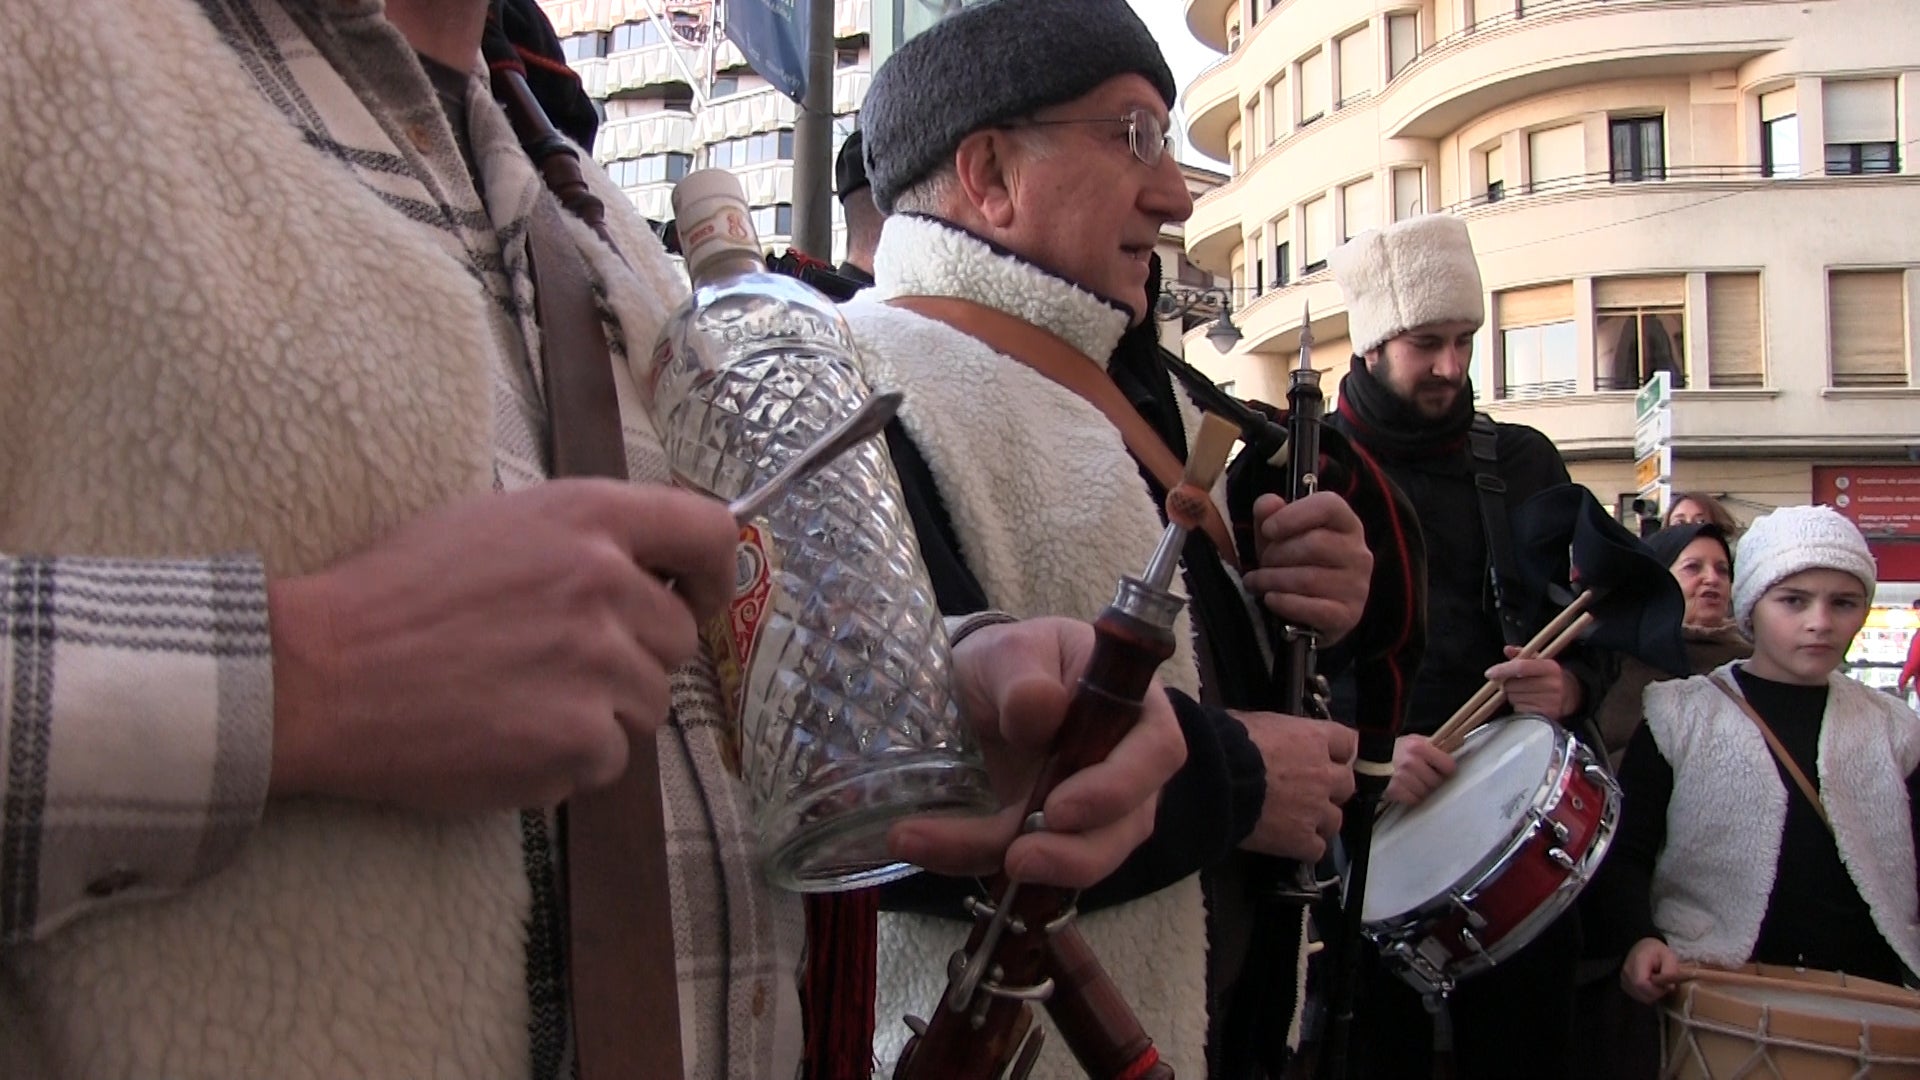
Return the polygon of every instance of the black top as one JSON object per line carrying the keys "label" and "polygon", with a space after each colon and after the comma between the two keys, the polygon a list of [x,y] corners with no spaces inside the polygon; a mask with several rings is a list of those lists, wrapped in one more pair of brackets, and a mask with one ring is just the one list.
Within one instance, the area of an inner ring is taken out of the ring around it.
{"label": "black top", "polygon": [[[1868,906],[1842,862],[1834,838],[1784,766],[1775,761],[1775,772],[1789,795],[1774,885],[1751,960],[1847,973],[1891,983],[1902,982],[1903,964],[1873,922]],[[1643,937],[1662,937],[1653,923],[1650,892],[1655,863],[1664,845],[1675,774],[1645,724],[1631,740],[1619,773],[1624,800],[1618,832],[1595,884],[1591,911],[1606,946],[1619,955]],[[1755,676],[1740,667],[1735,669],[1739,687],[1810,781],[1818,785],[1818,750],[1829,687],[1783,684]],[[1920,835],[1920,771],[1907,780],[1909,825]]]}
{"label": "black top", "polygon": [[469,175],[478,190],[480,183],[480,172],[468,125],[466,94],[472,76],[421,54],[416,54],[435,90],[442,109],[451,127],[458,148]]}

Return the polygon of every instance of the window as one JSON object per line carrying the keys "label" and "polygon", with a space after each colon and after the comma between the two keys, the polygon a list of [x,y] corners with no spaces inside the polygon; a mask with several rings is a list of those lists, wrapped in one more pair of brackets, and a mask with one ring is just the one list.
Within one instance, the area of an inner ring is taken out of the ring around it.
{"label": "window", "polygon": [[1242,172],[1244,163],[1243,143],[1236,134],[1229,142],[1229,156],[1230,175],[1238,176]]}
{"label": "window", "polygon": [[790,161],[793,157],[793,133],[790,128],[722,141],[709,145],[707,161],[709,167],[736,169],[779,161]]}
{"label": "window", "polygon": [[1512,401],[1573,394],[1577,388],[1578,330],[1573,320],[1573,296],[1571,283],[1563,283],[1506,291],[1497,296],[1503,355],[1501,396]]}
{"label": "window", "polygon": [[1322,196],[1305,203],[1303,210],[1306,227],[1306,244],[1304,273],[1311,274],[1326,268],[1326,253],[1335,245],[1334,236],[1333,207],[1328,197]]}
{"label": "window", "polygon": [[732,95],[740,92],[739,80],[738,76],[724,76],[713,79],[709,92],[709,98],[719,98]]}
{"label": "window", "polygon": [[1237,18],[1227,22],[1226,31],[1227,52],[1231,54],[1237,51],[1242,41],[1242,24]]}
{"label": "window", "polygon": [[1216,384],[1217,388],[1222,392],[1228,395],[1232,395],[1237,384],[1237,380],[1226,380]]}
{"label": "window", "polygon": [[1500,146],[1496,145],[1484,152],[1483,157],[1486,181],[1485,186],[1485,201],[1490,204],[1500,201],[1504,194],[1503,154]]}
{"label": "window", "polygon": [[861,50],[856,48],[840,48],[835,50],[835,69],[846,69],[856,67],[861,63],[862,55]]}
{"label": "window", "polygon": [[614,28],[612,32],[611,52],[621,52],[665,43],[658,28],[652,20],[643,18],[641,21],[623,24]]}
{"label": "window", "polygon": [[1902,270],[1875,270],[1871,271],[1833,271],[1829,277],[1829,302],[1832,385],[1836,387],[1903,386],[1909,384],[1905,351],[1906,289]]}
{"label": "window", "polygon": [[1267,88],[1267,118],[1266,142],[1270,146],[1287,136],[1292,130],[1292,108],[1291,87],[1284,70]]}
{"label": "window", "polygon": [[1370,27],[1363,27],[1337,40],[1336,45],[1339,58],[1339,76],[1338,99],[1342,106],[1367,96],[1375,89],[1377,61],[1373,47]]}
{"label": "window", "polygon": [[608,35],[603,32],[590,32],[569,36],[561,41],[562,55],[568,61],[576,61],[606,57],[608,50]]}
{"label": "window", "polygon": [[1760,293],[1760,275],[1752,273],[1712,273],[1707,275],[1708,384],[1711,388],[1758,387],[1764,384],[1763,326]]}
{"label": "window", "polygon": [[1760,104],[1762,127],[1761,153],[1763,176],[1790,178],[1800,175],[1800,130],[1795,91],[1792,87],[1761,95]]}
{"label": "window", "polygon": [[1529,133],[1528,140],[1531,172],[1530,191],[1540,191],[1571,186],[1579,181],[1585,172],[1585,138],[1583,125],[1576,123]]}
{"label": "window", "polygon": [[1890,174],[1898,171],[1896,83],[1891,79],[1863,79],[1827,82],[1823,86],[1825,137],[1825,167],[1828,175]]}
{"label": "window", "polygon": [[1825,152],[1825,172],[1830,176],[1883,174],[1898,173],[1899,165],[1895,142],[1887,141],[1871,143],[1827,144]]}
{"label": "window", "polygon": [[1397,14],[1388,16],[1389,58],[1389,78],[1396,77],[1418,54],[1418,16],[1413,14]]}
{"label": "window", "polygon": [[1595,326],[1595,385],[1597,390],[1634,390],[1644,385],[1657,371],[1669,371],[1674,388],[1685,387],[1685,277],[1606,277],[1594,280]]}
{"label": "window", "polygon": [[762,241],[775,236],[790,236],[792,231],[792,208],[790,204],[777,204],[770,206],[755,207],[750,212],[750,218],[757,234]]}
{"label": "window", "polygon": [[1245,109],[1242,133],[1246,159],[1249,163],[1258,156],[1260,150],[1270,144],[1271,140],[1264,142],[1260,141],[1261,123],[1261,105],[1258,94],[1248,102]]}
{"label": "window", "polygon": [[1347,240],[1378,225],[1378,204],[1372,179],[1368,178],[1349,184],[1342,189],[1342,205],[1344,221],[1343,240]]}
{"label": "window", "polygon": [[1252,296],[1257,297],[1263,294],[1266,288],[1265,271],[1265,264],[1263,259],[1255,258],[1253,273]]}
{"label": "window", "polygon": [[1612,154],[1611,163],[1611,179],[1613,183],[1665,180],[1663,118],[1658,116],[1613,119],[1610,124]]}
{"label": "window", "polygon": [[650,183],[673,182],[683,179],[692,168],[692,155],[682,153],[666,153],[621,160],[608,164],[607,171],[617,185],[624,188]]}
{"label": "window", "polygon": [[1397,168],[1392,171],[1393,197],[1394,203],[1393,218],[1398,222],[1424,213],[1424,189],[1422,171],[1417,168]]}
{"label": "window", "polygon": [[1328,60],[1324,50],[1316,50],[1299,61],[1300,74],[1301,115],[1300,122],[1303,127],[1310,124],[1329,112],[1330,80]]}
{"label": "window", "polygon": [[1287,286],[1292,280],[1291,240],[1293,235],[1290,215],[1282,215],[1269,224],[1270,235],[1275,239],[1271,263],[1274,288]]}
{"label": "window", "polygon": [[1500,389],[1493,375],[1491,343],[1493,336],[1490,332],[1475,333],[1469,375],[1475,402],[1490,401],[1497,397]]}

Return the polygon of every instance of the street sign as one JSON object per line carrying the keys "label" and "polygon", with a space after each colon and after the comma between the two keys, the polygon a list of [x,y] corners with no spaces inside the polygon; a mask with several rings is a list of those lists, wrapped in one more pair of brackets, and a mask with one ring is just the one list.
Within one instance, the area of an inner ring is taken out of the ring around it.
{"label": "street sign", "polygon": [[1652,498],[1663,513],[1667,502],[1673,469],[1672,385],[1670,372],[1661,369],[1636,394],[1635,454],[1637,495],[1642,499]]}
{"label": "street sign", "polygon": [[1635,458],[1642,459],[1650,457],[1661,447],[1670,444],[1672,437],[1672,414],[1670,409],[1661,409],[1640,420],[1635,429]]}
{"label": "street sign", "polygon": [[1656,372],[1653,376],[1639,391],[1636,397],[1636,423],[1657,411],[1664,409],[1671,405],[1672,391],[1671,373],[1667,370],[1663,369]]}

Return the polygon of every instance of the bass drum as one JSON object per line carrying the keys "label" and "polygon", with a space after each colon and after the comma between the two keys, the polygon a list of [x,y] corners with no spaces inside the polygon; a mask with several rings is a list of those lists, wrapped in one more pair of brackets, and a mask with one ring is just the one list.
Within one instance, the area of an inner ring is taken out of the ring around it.
{"label": "bass drum", "polygon": [[1485,725],[1469,734],[1456,756],[1458,771],[1418,806],[1391,806],[1376,822],[1362,913],[1364,931],[1407,982],[1423,993],[1447,995],[1457,982],[1492,967],[1524,946],[1570,906],[1601,862],[1618,822],[1621,791],[1606,767],[1570,733],[1540,716],[1520,715]]}

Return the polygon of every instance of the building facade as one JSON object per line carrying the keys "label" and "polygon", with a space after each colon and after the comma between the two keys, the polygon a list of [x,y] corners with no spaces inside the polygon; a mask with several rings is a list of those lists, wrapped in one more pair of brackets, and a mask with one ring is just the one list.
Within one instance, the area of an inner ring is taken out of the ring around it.
{"label": "building facade", "polygon": [[[799,107],[753,71],[738,48],[724,36],[724,3],[717,14],[711,0],[540,0],[572,65],[603,114],[594,153],[645,217],[661,223],[672,219],[671,190],[677,181],[695,168],[726,167],[742,180],[760,239],[770,250],[788,247],[792,226],[794,124]],[[833,151],[851,132],[871,77],[872,0],[837,0]],[[834,262],[844,255],[844,225],[834,202]]]}
{"label": "building facade", "polygon": [[[1815,467],[1920,461],[1920,376],[1913,347],[1920,328],[1920,116],[1920,8],[1905,0],[1184,0],[1188,28],[1224,58],[1198,76],[1182,95],[1192,146],[1230,164],[1230,181],[1200,200],[1185,235],[1193,263],[1231,278],[1242,343],[1223,355],[1191,331],[1186,355],[1246,395],[1278,401],[1299,336],[1302,301],[1310,301],[1321,364],[1343,371],[1348,353],[1342,297],[1325,264],[1327,250],[1364,229],[1424,212],[1455,212],[1470,224],[1488,292],[1488,326],[1478,339],[1473,376],[1480,406],[1500,419],[1539,427],[1561,447],[1575,476],[1611,506],[1635,493],[1635,392],[1659,369],[1672,377],[1673,488],[1725,495],[1739,518],[1813,499]],[[1900,561],[1917,552],[1883,528]]]}

